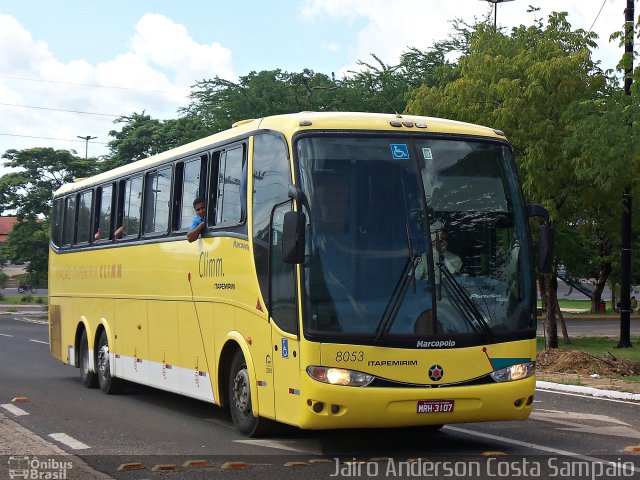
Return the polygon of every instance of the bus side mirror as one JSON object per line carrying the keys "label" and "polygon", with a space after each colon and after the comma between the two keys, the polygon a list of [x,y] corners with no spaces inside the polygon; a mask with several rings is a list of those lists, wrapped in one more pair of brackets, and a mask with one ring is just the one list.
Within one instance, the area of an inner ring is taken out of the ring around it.
{"label": "bus side mirror", "polygon": [[290,264],[298,264],[303,263],[305,255],[305,232],[306,218],[304,213],[297,211],[290,211],[284,214],[283,227],[282,250],[282,257],[284,262]]}
{"label": "bus side mirror", "polygon": [[528,215],[542,217],[544,222],[541,227],[538,244],[538,249],[537,268],[540,273],[550,273],[552,269],[553,256],[554,252],[554,228],[549,219],[549,215],[546,209],[539,205],[531,204],[527,206]]}
{"label": "bus side mirror", "polygon": [[554,227],[550,223],[546,223],[541,226],[538,245],[538,257],[537,266],[540,273],[550,273],[552,270],[552,266],[554,250]]}

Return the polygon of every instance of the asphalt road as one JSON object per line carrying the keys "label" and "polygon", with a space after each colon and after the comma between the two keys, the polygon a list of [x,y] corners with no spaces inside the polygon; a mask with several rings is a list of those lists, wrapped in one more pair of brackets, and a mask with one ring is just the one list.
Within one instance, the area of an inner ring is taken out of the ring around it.
{"label": "asphalt road", "polygon": [[[620,337],[620,322],[618,318],[588,318],[582,319],[565,317],[565,320],[569,336],[585,336],[608,337]],[[640,336],[640,318],[636,317],[631,319],[631,336]],[[537,331],[537,336],[543,336],[545,327],[544,319],[539,319]],[[558,336],[562,335],[560,325],[558,325]]]}
{"label": "asphalt road", "polygon": [[[578,476],[578,465],[597,473],[611,461],[630,466],[626,462],[636,462],[630,477],[640,478],[640,456],[625,452],[625,448],[640,444],[640,404],[542,391],[537,391],[533,416],[528,421],[446,426],[439,432],[411,429],[304,432],[289,428],[266,439],[245,439],[234,429],[226,412],[206,403],[140,386],[131,386],[123,395],[109,396],[82,386],[78,370],[61,364],[49,355],[46,323],[3,314],[0,318],[0,409],[19,424],[80,457],[96,469],[122,480],[227,478],[303,479],[386,476],[411,477],[410,465],[420,469],[417,476],[440,478],[452,476],[471,478],[520,477],[611,478],[624,476]],[[144,464],[145,470],[117,472],[118,465],[133,462]],[[246,462],[246,469],[231,472],[222,471],[224,462]],[[207,460],[211,467],[189,468],[181,467],[186,460]],[[155,465],[177,465],[176,470],[159,474],[149,471]],[[11,400],[21,396],[28,397],[29,402],[16,404]],[[321,458],[329,463],[310,463]],[[424,469],[439,468],[438,474]],[[19,414],[7,404],[22,410]],[[287,462],[299,462],[291,467]]]}

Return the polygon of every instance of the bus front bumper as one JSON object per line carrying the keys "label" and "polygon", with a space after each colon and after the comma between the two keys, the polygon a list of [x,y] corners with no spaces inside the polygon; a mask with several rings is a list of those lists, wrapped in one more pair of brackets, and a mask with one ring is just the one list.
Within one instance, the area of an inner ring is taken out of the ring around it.
{"label": "bus front bumper", "polygon": [[301,408],[299,427],[305,429],[380,428],[423,426],[459,423],[512,420],[523,420],[529,417],[532,409],[535,386],[535,375],[523,380],[485,385],[439,388],[382,388],[338,386],[325,384],[306,377],[301,390],[304,404]]}

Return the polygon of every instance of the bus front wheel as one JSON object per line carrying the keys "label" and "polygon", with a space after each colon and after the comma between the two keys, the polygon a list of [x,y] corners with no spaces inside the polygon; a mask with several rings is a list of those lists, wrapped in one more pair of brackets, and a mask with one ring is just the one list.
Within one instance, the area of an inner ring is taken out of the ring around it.
{"label": "bus front wheel", "polygon": [[110,358],[108,341],[106,331],[102,331],[98,344],[97,357],[97,362],[98,382],[101,389],[105,394],[118,394],[122,389],[122,380],[112,377],[110,371]]}
{"label": "bus front wheel", "polygon": [[90,359],[88,345],[88,340],[86,330],[82,334],[79,346],[79,364],[82,382],[85,387],[90,388],[96,388],[98,385],[98,379],[96,373],[90,369]]}
{"label": "bus front wheel", "polygon": [[251,383],[245,358],[239,349],[235,354],[230,368],[228,390],[228,401],[233,422],[237,429],[245,435],[251,437],[262,436],[268,433],[271,429],[272,424],[269,420],[253,416],[252,412],[251,391]]}

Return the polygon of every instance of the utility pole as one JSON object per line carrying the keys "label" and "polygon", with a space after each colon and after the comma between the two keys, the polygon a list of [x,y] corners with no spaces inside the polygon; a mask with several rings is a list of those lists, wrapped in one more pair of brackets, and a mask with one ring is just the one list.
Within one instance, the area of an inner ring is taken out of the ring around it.
{"label": "utility pole", "polygon": [[[620,310],[620,338],[617,348],[632,348],[630,333],[630,306],[631,260],[632,200],[630,187],[626,186],[623,191],[622,202],[621,235],[621,287]],[[633,67],[634,33],[634,0],[627,0],[627,5],[625,11],[625,58],[625,72],[624,89],[626,97],[631,95],[631,90]]]}
{"label": "utility pole", "polygon": [[90,140],[98,138],[95,136],[77,136],[77,138],[79,138],[83,140],[85,140],[86,144],[85,153],[85,159],[88,158],[88,144]]}
{"label": "utility pole", "polygon": [[512,0],[483,0],[493,4],[494,4],[494,29],[497,29],[497,4],[499,3],[503,3],[507,1],[514,1]]}

